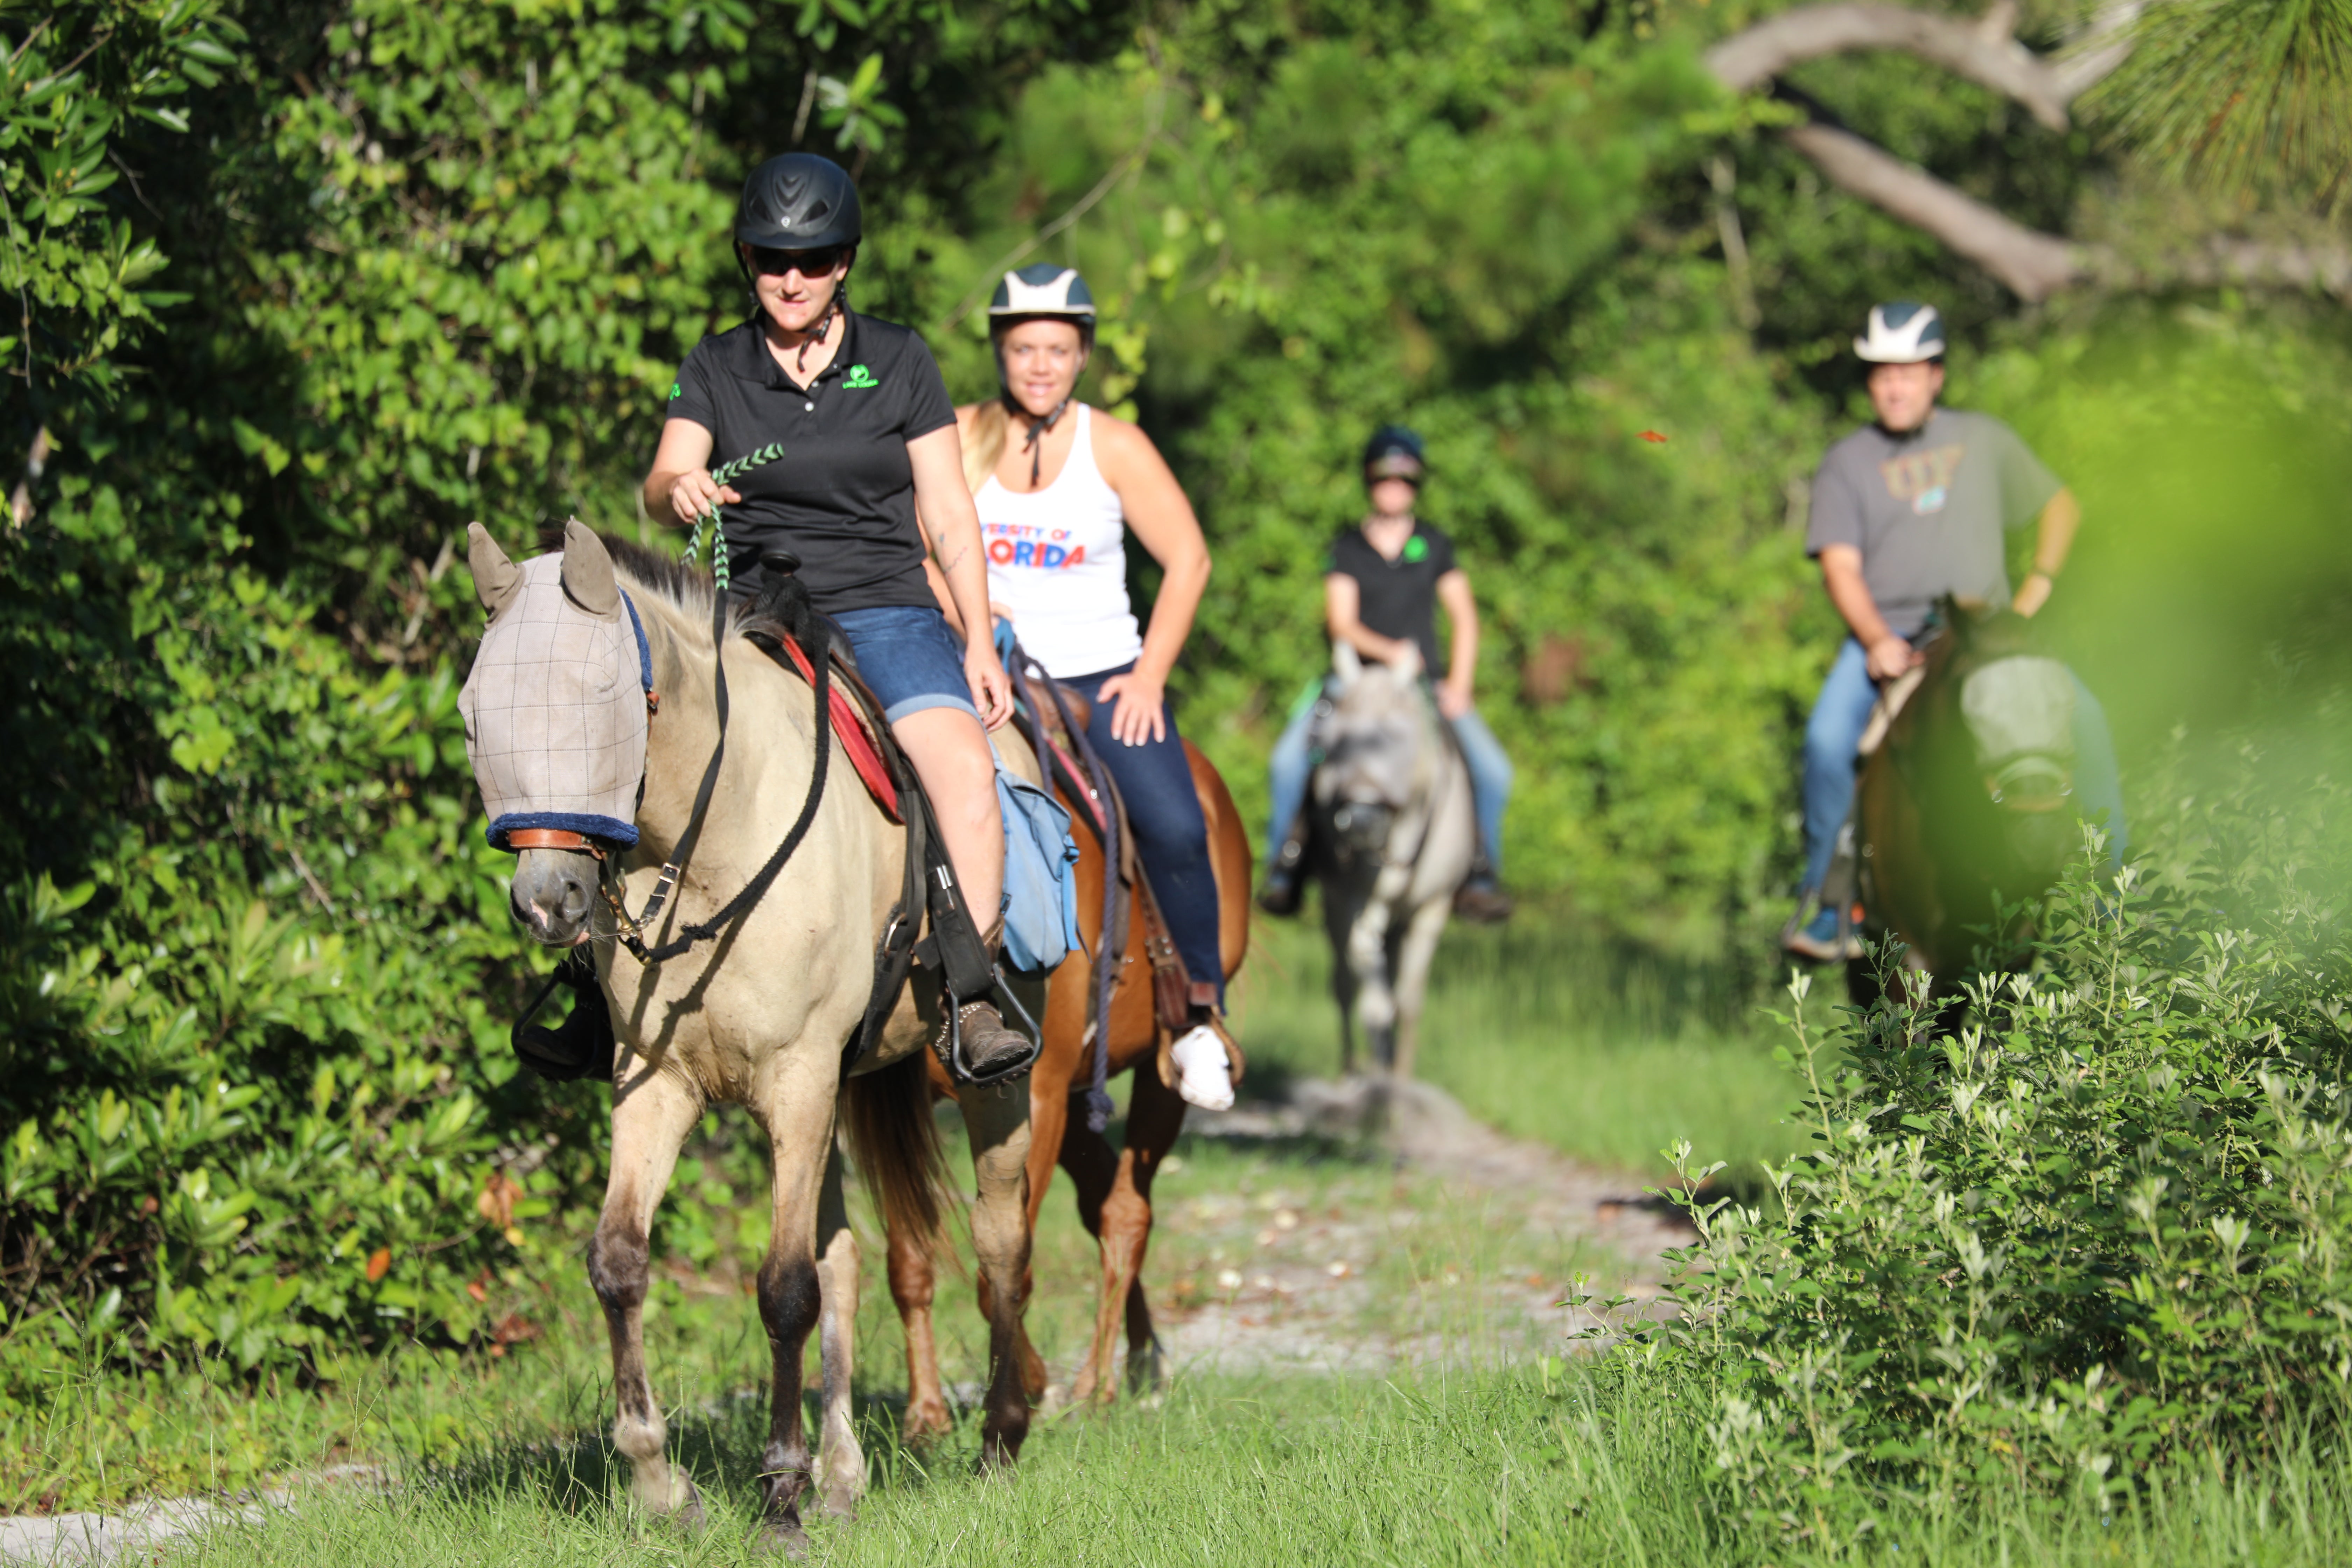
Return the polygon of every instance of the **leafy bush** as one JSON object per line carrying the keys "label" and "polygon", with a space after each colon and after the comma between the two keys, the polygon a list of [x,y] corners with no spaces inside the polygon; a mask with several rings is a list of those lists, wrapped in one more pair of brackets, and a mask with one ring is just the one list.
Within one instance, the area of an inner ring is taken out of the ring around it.
{"label": "leafy bush", "polygon": [[2095,886],[2089,854],[2057,898],[2030,969],[1970,983],[1965,1019],[1889,967],[1890,994],[1832,1043],[1796,1024],[1791,1058],[1814,1086],[1804,1117],[1820,1146],[1773,1176],[1782,1209],[1694,1205],[1702,1239],[1683,1258],[1686,1319],[1658,1332],[1653,1352],[1716,1360],[1723,1380],[1714,1431],[1719,1466],[1742,1503],[1794,1531],[1832,1541],[1862,1530],[1889,1488],[1955,1497],[1996,1482],[2123,1488],[2169,1452],[2263,1447],[2288,1419],[2335,1418],[2352,1372],[2352,1135],[2345,1096],[2352,966],[2340,891],[2351,862],[2345,786],[2249,757],[2233,784],[2209,798],[2151,792],[2181,803],[2114,891]]}

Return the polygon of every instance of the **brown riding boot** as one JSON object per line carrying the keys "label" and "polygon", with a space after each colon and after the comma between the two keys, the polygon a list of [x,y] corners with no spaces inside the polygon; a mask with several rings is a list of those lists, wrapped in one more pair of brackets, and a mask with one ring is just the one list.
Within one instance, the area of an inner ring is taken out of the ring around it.
{"label": "brown riding boot", "polygon": [[1005,1025],[996,1006],[988,1000],[963,1003],[956,1011],[961,1041],[960,1058],[947,1061],[951,1077],[964,1077],[974,1082],[988,1083],[1013,1076],[1032,1067],[1040,1048],[1034,1040]]}
{"label": "brown riding boot", "polygon": [[1508,921],[1515,910],[1514,900],[1492,879],[1474,879],[1458,889],[1453,902],[1454,912],[1459,917],[1475,923],[1500,924]]}

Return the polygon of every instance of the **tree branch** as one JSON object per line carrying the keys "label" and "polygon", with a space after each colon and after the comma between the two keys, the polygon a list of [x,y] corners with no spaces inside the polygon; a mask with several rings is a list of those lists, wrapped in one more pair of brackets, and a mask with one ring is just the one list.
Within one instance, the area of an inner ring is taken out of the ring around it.
{"label": "tree branch", "polygon": [[2022,299],[2038,302],[2064,287],[2084,270],[2077,247],[2060,238],[2030,229],[1855,135],[1811,123],[1785,131],[1787,140],[1814,163],[1835,184],[1932,235],[1954,251],[1980,264]]}
{"label": "tree branch", "polygon": [[1803,7],[1780,14],[1727,38],[1707,52],[1703,61],[1727,90],[1746,92],[1804,60],[1862,48],[1907,52],[2019,101],[2050,130],[2064,131],[2069,124],[2066,106],[2072,96],[2058,71],[2008,36],[2014,6],[1997,6],[1986,21],[1996,26],[1974,25],[1948,16],[1871,4],[1832,4]]}

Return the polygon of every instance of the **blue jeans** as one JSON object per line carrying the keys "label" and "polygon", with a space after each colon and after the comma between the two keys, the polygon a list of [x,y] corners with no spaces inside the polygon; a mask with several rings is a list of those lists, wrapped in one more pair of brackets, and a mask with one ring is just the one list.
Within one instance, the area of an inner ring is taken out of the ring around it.
{"label": "blue jeans", "polygon": [[[1475,709],[1451,723],[1470,773],[1481,843],[1488,868],[1500,875],[1500,829],[1514,780],[1514,769],[1505,751]],[[1268,761],[1272,812],[1268,829],[1267,861],[1270,866],[1278,856],[1305,802],[1314,763],[1309,735],[1318,683],[1297,705]]]}
{"label": "blue jeans", "polygon": [[884,606],[841,612],[832,617],[846,636],[856,658],[859,674],[884,707],[886,721],[894,724],[913,713],[941,706],[965,711],[978,721],[963,666],[963,647],[936,606]]}
{"label": "blue jeans", "polygon": [[1133,668],[1131,664],[1063,682],[1093,703],[1087,738],[1119,789],[1141,864],[1190,979],[1213,984],[1222,1010],[1224,986],[1220,942],[1220,899],[1207,844],[1207,828],[1187,758],[1170,707],[1163,701],[1164,737],[1130,747],[1113,737],[1112,704],[1099,700],[1101,683]]}
{"label": "blue jeans", "polygon": [[[1856,781],[1855,752],[1878,694],[1867,670],[1867,654],[1856,639],[1848,637],[1842,647],[1809,718],[1805,738],[1803,789],[1806,865],[1804,889],[1809,894],[1821,887],[1835,848],[1837,835],[1851,811]],[[2077,803],[2085,820],[2105,822],[2110,869],[2120,865],[2127,837],[2112,738],[2102,707],[2076,677],[2074,730],[2076,751],[2074,773]]]}

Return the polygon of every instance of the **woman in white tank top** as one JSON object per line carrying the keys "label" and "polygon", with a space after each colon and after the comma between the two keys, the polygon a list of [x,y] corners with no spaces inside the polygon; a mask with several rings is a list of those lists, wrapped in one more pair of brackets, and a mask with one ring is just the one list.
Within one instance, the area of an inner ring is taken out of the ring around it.
{"label": "woman in white tank top", "polygon": [[[1211,574],[1210,552],[1189,501],[1151,441],[1139,427],[1073,399],[1093,343],[1094,301],[1076,270],[1043,263],[1004,276],[989,310],[1003,390],[999,400],[958,410],[966,471],[981,521],[992,610],[1010,620],[1024,650],[1054,678],[1093,700],[1088,738],[1118,784],[1141,860],[1191,980],[1214,999],[1198,1010],[1201,1026],[1223,1012],[1218,899],[1203,815],[1164,690]],[[1215,1109],[1232,1102],[1223,1044],[1199,1026],[1177,1043],[1180,1093]],[[1125,536],[1130,530],[1163,573],[1148,626],[1140,626],[1128,596]]]}

